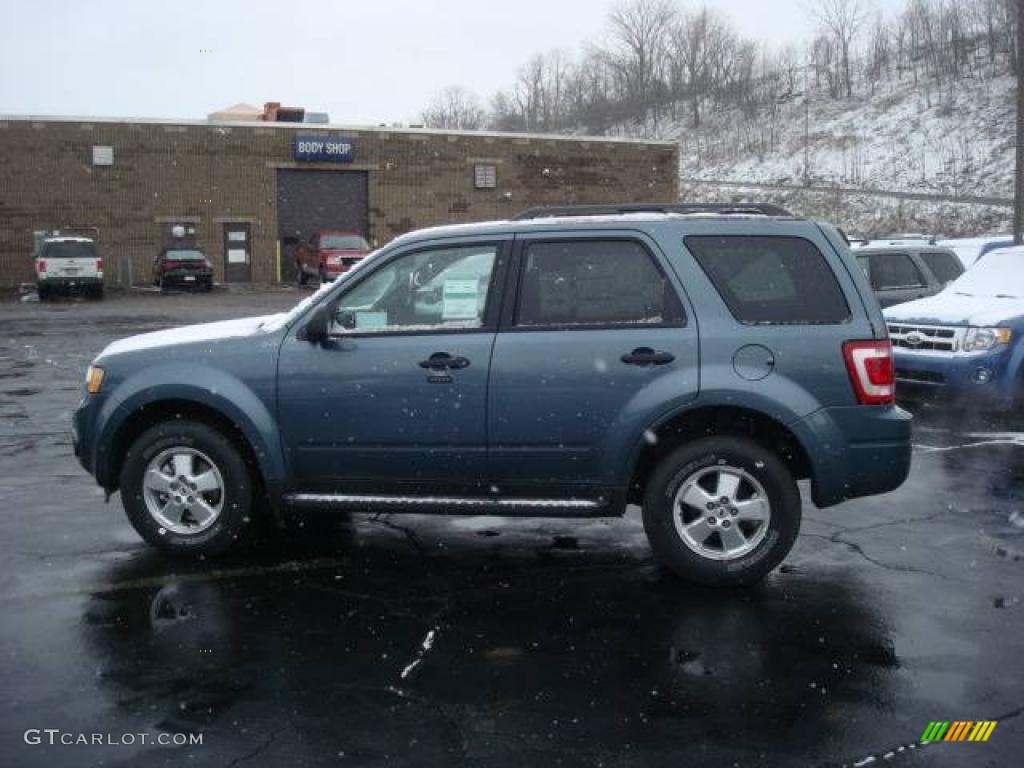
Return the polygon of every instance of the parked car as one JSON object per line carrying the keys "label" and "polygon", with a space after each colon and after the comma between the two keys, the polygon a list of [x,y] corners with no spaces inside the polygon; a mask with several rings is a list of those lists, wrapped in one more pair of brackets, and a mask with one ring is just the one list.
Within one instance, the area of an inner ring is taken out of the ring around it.
{"label": "parked car", "polygon": [[985,254],[994,250],[1013,246],[1013,235],[988,235],[978,237],[941,240],[937,244],[951,249],[955,252],[966,270]]}
{"label": "parked car", "polygon": [[303,286],[312,278],[318,279],[321,283],[333,280],[348,271],[362,260],[370,251],[370,246],[364,237],[358,233],[332,230],[321,230],[314,233],[308,243],[302,241],[295,247],[297,280]]}
{"label": "parked car", "polygon": [[213,268],[203,251],[197,248],[171,247],[160,251],[153,263],[153,284],[164,290],[175,288],[212,290],[213,282]]}
{"label": "parked car", "polygon": [[908,241],[891,241],[879,245],[876,240],[854,250],[858,262],[868,277],[880,305],[884,307],[936,294],[963,273],[964,269],[954,252],[949,249],[930,244],[926,241]]}
{"label": "parked car", "polygon": [[642,505],[644,526],[657,558],[688,579],[709,584],[738,584],[760,579],[781,562],[795,541],[802,516],[798,479],[809,478],[810,498],[819,507],[895,489],[909,473],[911,416],[894,404],[892,355],[881,310],[836,228],[745,206],[571,207],[507,221],[436,228],[404,235],[287,313],[151,333],[111,343],[91,365],[74,421],[73,441],[78,459],[108,493],[119,490],[129,519],[143,538],[171,555],[212,555],[232,547],[267,500],[271,510],[372,511],[595,517],[622,515],[628,503]]}
{"label": "parked car", "polygon": [[75,236],[56,236],[45,238],[34,255],[34,269],[37,294],[42,302],[57,293],[79,291],[93,298],[102,298],[104,291],[103,259],[99,248],[94,239]]}
{"label": "parked car", "polygon": [[1024,247],[991,251],[938,295],[886,309],[885,315],[894,349],[896,373],[901,400],[942,399],[968,408],[1005,410],[1020,405],[1024,385]]}

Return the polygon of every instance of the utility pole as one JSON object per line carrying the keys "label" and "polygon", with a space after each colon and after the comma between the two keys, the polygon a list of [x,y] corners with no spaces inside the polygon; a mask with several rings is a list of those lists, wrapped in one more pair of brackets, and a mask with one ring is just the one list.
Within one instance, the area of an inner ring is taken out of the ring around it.
{"label": "utility pole", "polygon": [[1014,245],[1024,244],[1024,0],[1016,0],[1016,139],[1014,218]]}

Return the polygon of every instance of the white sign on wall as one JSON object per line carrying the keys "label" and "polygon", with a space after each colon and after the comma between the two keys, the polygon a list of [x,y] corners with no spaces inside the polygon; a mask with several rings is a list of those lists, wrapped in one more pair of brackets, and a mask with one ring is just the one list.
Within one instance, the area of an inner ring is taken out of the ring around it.
{"label": "white sign on wall", "polygon": [[113,152],[113,147],[108,145],[93,145],[92,150],[92,161],[94,166],[112,166],[114,157]]}
{"label": "white sign on wall", "polygon": [[248,255],[246,249],[228,249],[227,253],[228,263],[247,263],[248,259]]}

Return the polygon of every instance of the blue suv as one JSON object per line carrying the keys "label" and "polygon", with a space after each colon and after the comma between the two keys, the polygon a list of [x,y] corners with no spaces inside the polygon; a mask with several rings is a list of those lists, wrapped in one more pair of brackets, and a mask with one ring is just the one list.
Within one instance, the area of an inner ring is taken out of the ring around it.
{"label": "blue suv", "polygon": [[985,254],[961,276],[940,293],[928,298],[897,305],[885,310],[895,354],[896,374],[902,397],[912,400],[939,400],[952,405],[978,410],[1006,411],[1021,406],[1024,390],[1024,247],[996,250]]}
{"label": "blue suv", "polygon": [[802,516],[798,480],[809,479],[810,496],[819,507],[894,489],[905,480],[910,463],[910,416],[895,405],[892,357],[884,320],[863,272],[837,230],[767,206],[632,206],[532,210],[510,221],[440,227],[403,235],[285,314],[188,327],[128,338],[109,345],[91,365],[74,422],[74,446],[82,464],[109,494],[119,489],[128,518],[143,538],[170,554],[210,555],[224,551],[241,538],[257,515],[312,510],[596,517],[623,515],[628,503],[642,505],[644,527],[657,558],[686,579],[715,585],[754,582],[778,565],[793,545]]}

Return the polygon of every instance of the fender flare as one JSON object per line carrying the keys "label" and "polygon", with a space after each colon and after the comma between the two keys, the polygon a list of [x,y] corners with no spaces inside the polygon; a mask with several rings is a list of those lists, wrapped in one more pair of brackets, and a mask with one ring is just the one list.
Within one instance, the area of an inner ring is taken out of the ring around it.
{"label": "fender flare", "polygon": [[286,476],[284,457],[279,438],[276,418],[264,402],[240,380],[222,370],[196,365],[164,364],[146,368],[120,384],[104,404],[98,417],[96,475],[105,487],[111,487],[109,448],[115,444],[115,438],[127,423],[144,408],[168,401],[190,402],[218,413],[235,425],[249,444],[268,491],[272,493],[281,487]]}
{"label": "fender flare", "polygon": [[818,470],[814,454],[809,450],[799,430],[794,428],[804,417],[781,407],[778,402],[772,399],[746,393],[744,403],[740,404],[734,399],[729,399],[724,393],[719,396],[702,394],[698,398],[658,415],[646,428],[633,438],[625,463],[626,471],[621,483],[622,487],[628,487],[635,474],[644,449],[651,446],[646,436],[650,433],[655,433],[666,424],[687,413],[710,408],[728,408],[740,411],[747,411],[774,422],[792,434],[797,444],[807,457],[812,483]]}

